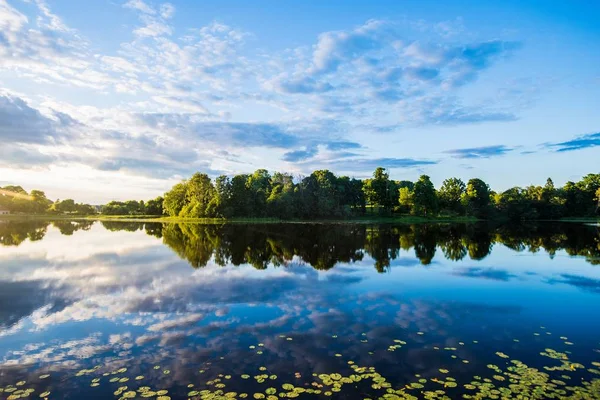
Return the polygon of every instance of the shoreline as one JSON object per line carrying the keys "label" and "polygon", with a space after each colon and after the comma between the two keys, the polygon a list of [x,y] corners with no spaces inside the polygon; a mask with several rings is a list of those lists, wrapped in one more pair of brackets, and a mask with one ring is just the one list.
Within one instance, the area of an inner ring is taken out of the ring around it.
{"label": "shoreline", "polygon": [[[386,217],[363,217],[343,219],[288,220],[273,218],[233,218],[229,219],[215,218],[189,218],[143,215],[138,216],[120,215],[90,215],[86,216],[56,215],[21,214],[12,214],[8,215],[0,215],[0,221],[21,220],[44,220],[49,221],[60,220],[73,221],[82,220],[136,222],[179,223],[224,224],[234,223],[283,224],[287,223],[294,224],[328,223],[335,224],[351,224],[386,223],[409,224],[440,223],[464,223],[489,222],[501,222],[496,220],[483,220],[472,217],[428,217],[408,216]],[[557,220],[533,220],[521,221],[521,223],[541,222],[600,223],[600,218],[565,218]]]}
{"label": "shoreline", "polygon": [[0,215],[0,221],[5,220],[17,220],[76,221],[88,220],[122,222],[146,222],[169,223],[189,223],[212,224],[247,223],[268,224],[310,224],[319,223],[342,224],[391,223],[409,224],[430,223],[471,223],[483,221],[472,217],[439,217],[431,218],[412,216],[388,217],[368,217],[341,219],[289,220],[273,218],[233,218],[229,219],[219,218],[188,218],[159,216],[98,215],[78,216],[62,215],[10,214],[12,215]]}

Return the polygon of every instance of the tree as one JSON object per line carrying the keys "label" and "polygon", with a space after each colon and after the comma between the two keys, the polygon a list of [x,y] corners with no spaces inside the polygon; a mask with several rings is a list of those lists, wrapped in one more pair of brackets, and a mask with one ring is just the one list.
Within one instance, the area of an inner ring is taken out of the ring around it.
{"label": "tree", "polygon": [[264,169],[259,169],[249,176],[246,182],[246,186],[248,190],[249,199],[250,215],[258,217],[266,216],[266,202],[271,190],[271,177],[268,171]]}
{"label": "tree", "polygon": [[31,198],[30,211],[34,213],[43,213],[52,205],[52,201],[48,199],[43,191],[37,190],[32,190],[30,194]]}
{"label": "tree", "polygon": [[186,184],[185,203],[179,214],[181,217],[196,218],[205,218],[211,216],[208,212],[209,210],[208,206],[213,198],[215,192],[214,187],[210,178],[207,174],[201,173],[195,173]]}
{"label": "tree", "polygon": [[411,213],[414,205],[414,200],[413,191],[408,187],[404,187],[399,190],[399,204],[402,212],[407,213]]}
{"label": "tree", "polygon": [[440,204],[440,208],[446,210],[460,214],[464,213],[464,209],[461,201],[466,189],[465,183],[460,178],[450,178],[445,180],[444,180],[438,194]]}
{"label": "tree", "polygon": [[147,201],[145,208],[144,214],[151,215],[155,215],[159,216],[164,214],[163,208],[164,198],[161,196],[159,196],[154,199]]}
{"label": "tree", "polygon": [[271,180],[271,191],[267,200],[267,207],[269,215],[273,217],[284,218],[291,218],[296,216],[295,197],[295,192],[296,186],[293,181],[293,177],[289,174],[275,172]]}
{"label": "tree", "polygon": [[380,207],[380,211],[389,211],[397,204],[398,194],[398,189],[395,182],[389,180],[389,175],[385,168],[379,167],[373,172],[373,178],[365,180],[364,185],[364,192],[368,203],[372,206]]}
{"label": "tree", "polygon": [[466,208],[467,213],[478,218],[485,218],[489,216],[490,210],[491,195],[489,186],[485,182],[480,179],[475,178],[469,180],[463,197],[463,203]]}
{"label": "tree", "polygon": [[233,216],[242,217],[246,217],[251,215],[251,199],[249,195],[249,190],[247,184],[250,175],[243,174],[234,176],[231,181],[231,206],[233,210]]}
{"label": "tree", "polygon": [[337,189],[344,215],[357,214],[364,214],[366,207],[365,193],[362,189],[363,184],[362,181],[355,179],[351,179],[347,176],[337,178]]}
{"label": "tree", "polygon": [[537,219],[538,215],[537,210],[534,204],[535,200],[528,195],[528,190],[517,187],[514,187],[501,194],[498,204],[498,208],[502,216],[514,221]]}
{"label": "tree", "polygon": [[233,194],[231,180],[225,175],[220,175],[215,181],[215,194],[209,205],[208,214],[215,216],[227,218],[233,216],[232,198]]}
{"label": "tree", "polygon": [[164,195],[163,207],[166,213],[170,216],[179,216],[181,211],[186,203],[187,183],[184,181],[173,186],[171,190]]}
{"label": "tree", "polygon": [[422,175],[414,185],[413,198],[413,212],[417,215],[431,216],[436,214],[438,210],[438,203],[435,188],[428,175]]}
{"label": "tree", "polygon": [[74,200],[72,199],[67,199],[62,201],[58,201],[54,203],[54,208],[57,212],[62,213],[71,213],[76,211],[76,204]]}

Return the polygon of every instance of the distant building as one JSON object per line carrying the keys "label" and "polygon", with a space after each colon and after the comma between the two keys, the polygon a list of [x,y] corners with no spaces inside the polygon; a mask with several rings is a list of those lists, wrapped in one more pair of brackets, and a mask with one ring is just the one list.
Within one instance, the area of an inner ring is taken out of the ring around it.
{"label": "distant building", "polygon": [[10,211],[5,209],[0,208],[0,215],[6,215],[10,214]]}

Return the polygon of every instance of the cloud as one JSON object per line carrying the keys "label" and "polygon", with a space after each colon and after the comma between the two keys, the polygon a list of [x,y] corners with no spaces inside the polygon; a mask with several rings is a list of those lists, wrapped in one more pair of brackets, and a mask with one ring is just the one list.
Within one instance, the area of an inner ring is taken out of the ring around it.
{"label": "cloud", "polygon": [[521,42],[510,42],[498,40],[494,40],[486,42],[470,44],[465,46],[452,48],[447,50],[445,55],[444,60],[451,72],[448,82],[451,86],[462,86],[476,79],[479,72],[488,68],[498,59],[502,57],[506,57],[522,47]]}
{"label": "cloud", "polygon": [[513,112],[506,110],[490,110],[489,108],[481,106],[466,106],[457,98],[452,96],[446,97],[438,97],[424,97],[407,103],[406,110],[413,124],[428,125],[447,125],[451,126],[455,125],[470,124],[486,122],[509,122],[518,119]]}
{"label": "cloud", "polygon": [[410,158],[359,158],[355,159],[349,158],[342,160],[338,160],[327,163],[330,167],[346,171],[371,171],[378,167],[393,169],[400,168],[411,168],[437,164],[437,161],[427,160],[422,160]]}
{"label": "cloud", "polygon": [[145,14],[149,14],[152,15],[156,14],[156,11],[142,0],[128,0],[123,6],[123,7],[133,9],[141,12]]}
{"label": "cloud", "polygon": [[295,94],[325,93],[334,89],[332,85],[326,82],[318,82],[314,79],[310,77],[299,77],[287,80],[283,79],[274,81],[273,84],[279,92]]}
{"label": "cloud", "polygon": [[45,143],[57,138],[57,133],[54,121],[43,115],[36,109],[32,108],[22,99],[17,97],[6,95],[0,95],[0,139],[4,144],[9,143]]}
{"label": "cloud", "polygon": [[560,277],[562,278],[554,278],[547,281],[548,283],[553,284],[558,283],[570,285],[581,289],[587,291],[594,293],[600,293],[600,280],[582,276],[569,274],[561,274]]}
{"label": "cloud", "polygon": [[43,166],[47,166],[58,160],[55,156],[43,153],[31,146],[25,145],[18,145],[7,143],[0,146],[0,166],[23,169],[28,169]]}
{"label": "cloud", "polygon": [[450,154],[454,157],[462,159],[467,159],[488,158],[493,157],[502,156],[514,150],[513,148],[510,148],[504,145],[496,145],[494,146],[488,146],[472,148],[456,149],[446,151],[445,153]]}
{"label": "cloud", "polygon": [[357,58],[370,51],[381,47],[386,37],[385,33],[386,23],[382,21],[374,20],[370,20],[363,25],[358,27],[351,31],[343,31],[327,32],[320,35],[317,43],[314,48],[312,64],[308,72],[316,75],[330,73],[338,69],[341,64],[350,60]]}
{"label": "cloud", "polygon": [[146,329],[151,332],[158,332],[175,329],[188,328],[195,325],[204,318],[204,314],[190,314],[180,318],[163,321],[159,323],[153,324]]}
{"label": "cloud", "polygon": [[332,141],[325,144],[327,149],[333,151],[345,150],[350,149],[358,149],[362,148],[362,145],[356,142],[346,141]]}
{"label": "cloud", "polygon": [[493,66],[498,60],[505,59],[522,47],[520,42],[496,40],[462,44],[430,44],[405,38],[406,34],[399,24],[381,20],[371,20],[351,30],[332,31],[323,33],[319,36],[310,57],[300,56],[295,66],[295,72],[291,74],[283,72],[267,86],[284,93],[307,94],[319,94],[333,92],[337,95],[347,96],[350,88],[362,90],[364,95],[376,100],[393,103],[412,97],[428,98],[433,90],[438,89],[446,90],[463,86],[476,80],[481,72]]}
{"label": "cloud", "polygon": [[299,150],[288,152],[283,155],[282,160],[289,162],[293,162],[304,161],[312,158],[318,153],[318,149],[316,147],[312,147],[305,150]]}
{"label": "cloud", "polygon": [[175,8],[172,4],[168,3],[165,3],[160,6],[160,11],[161,17],[165,19],[169,19],[173,16],[175,12]]}
{"label": "cloud", "polygon": [[572,151],[595,147],[600,146],[600,132],[598,133],[594,133],[577,136],[577,137],[571,140],[563,142],[550,144],[544,145],[549,148],[556,149],[557,152],[563,152]]}
{"label": "cloud", "polygon": [[155,102],[169,106],[182,111],[201,114],[209,114],[209,112],[199,101],[191,99],[176,97],[155,96],[152,98]]}
{"label": "cloud", "polygon": [[[66,166],[78,171],[82,165],[107,178],[117,171],[134,178],[154,176],[168,187],[167,179],[179,178],[197,170],[215,173],[243,172],[261,162],[260,167],[275,168],[284,161],[308,166],[307,160],[323,166],[362,173],[383,162],[390,168],[407,168],[431,165],[438,162],[413,158],[378,158],[372,152],[383,149],[364,147],[364,127],[398,132],[409,127],[515,121],[518,110],[500,106],[496,98],[466,104],[458,88],[473,84],[487,70],[518,53],[520,42],[497,40],[465,41],[469,35],[446,38],[462,27],[455,21],[434,23],[370,19],[354,27],[323,32],[317,36],[305,38],[308,44],[278,52],[264,50],[258,38],[240,28],[215,22],[189,29],[178,26],[176,36],[173,4],[141,0],[122,0],[123,11],[132,12],[139,20],[131,29],[131,39],[102,47],[69,26],[41,0],[24,5],[0,0],[0,75],[16,80],[18,87],[56,87],[57,98],[79,99],[77,105],[49,97],[0,95],[0,139],[5,146],[0,152],[2,167]],[[284,150],[271,160],[258,158],[247,148]],[[213,150],[218,147],[241,156],[236,159]]]}
{"label": "cloud", "polygon": [[505,270],[499,269],[490,268],[472,267],[464,268],[453,270],[452,275],[464,277],[486,279],[500,281],[508,281],[513,278],[516,278],[516,275],[512,274]]}

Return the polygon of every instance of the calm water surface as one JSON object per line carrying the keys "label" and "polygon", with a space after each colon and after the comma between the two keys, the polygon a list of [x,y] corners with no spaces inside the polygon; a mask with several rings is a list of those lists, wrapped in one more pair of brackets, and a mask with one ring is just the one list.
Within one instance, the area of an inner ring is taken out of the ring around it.
{"label": "calm water surface", "polygon": [[0,221],[0,399],[34,398],[79,399],[133,398],[266,398],[322,397],[341,398],[543,398],[600,398],[600,227],[577,224],[495,227],[480,225],[379,225],[321,224],[190,225],[111,222],[76,222]]}

